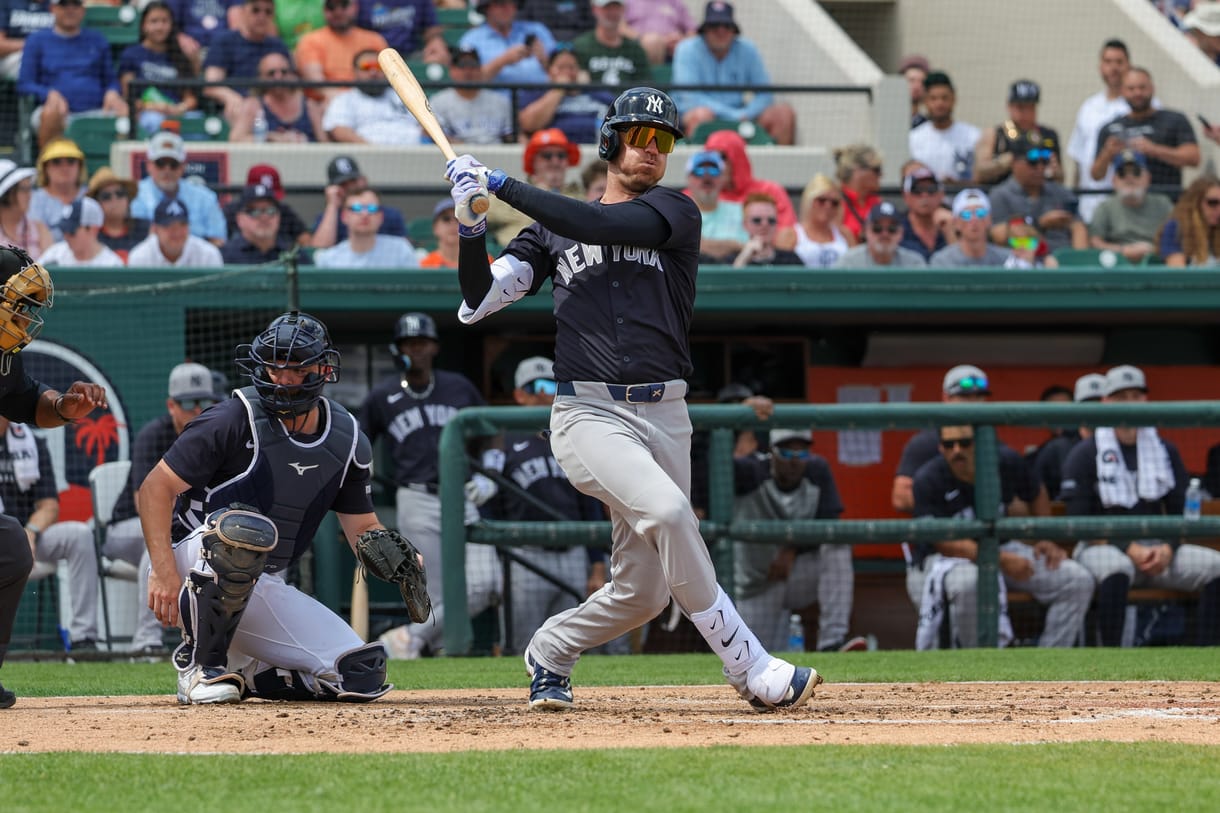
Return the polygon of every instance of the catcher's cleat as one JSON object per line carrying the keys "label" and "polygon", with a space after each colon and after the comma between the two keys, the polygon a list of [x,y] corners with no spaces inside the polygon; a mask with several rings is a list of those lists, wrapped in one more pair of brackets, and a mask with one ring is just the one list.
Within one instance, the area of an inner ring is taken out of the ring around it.
{"label": "catcher's cleat", "polygon": [[524,657],[527,673],[531,678],[529,705],[530,710],[561,711],[570,709],[573,705],[573,695],[569,677],[557,674],[536,663],[528,651]]}
{"label": "catcher's cleat", "polygon": [[195,666],[179,673],[177,699],[181,705],[236,703],[242,700],[242,681],[240,676],[220,668]]}

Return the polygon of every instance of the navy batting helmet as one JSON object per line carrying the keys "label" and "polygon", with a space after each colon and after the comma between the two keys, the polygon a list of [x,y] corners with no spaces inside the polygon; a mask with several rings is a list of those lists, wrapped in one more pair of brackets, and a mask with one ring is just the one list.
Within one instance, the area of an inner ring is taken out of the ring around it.
{"label": "navy batting helmet", "polygon": [[644,124],[659,127],[672,133],[679,139],[684,137],[677,107],[667,94],[657,89],[646,87],[636,87],[624,91],[609,107],[601,126],[598,147],[598,156],[608,162],[616,155],[621,144],[620,136],[617,130],[633,124]]}
{"label": "navy batting helmet", "polygon": [[[239,346],[235,362],[240,369],[251,377],[261,404],[268,413],[281,418],[289,418],[305,414],[318,403],[324,384],[338,382],[340,370],[340,355],[332,346],[327,329],[318,319],[307,314],[295,311],[276,317],[251,343]],[[300,385],[286,386],[272,380],[271,371],[313,366],[317,365],[318,369],[307,373]]]}

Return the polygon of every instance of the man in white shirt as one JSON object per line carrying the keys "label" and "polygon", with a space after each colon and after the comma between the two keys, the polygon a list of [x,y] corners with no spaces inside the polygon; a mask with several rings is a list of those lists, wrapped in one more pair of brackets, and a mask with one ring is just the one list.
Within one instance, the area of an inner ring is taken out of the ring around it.
{"label": "man in white shirt", "polygon": [[[1130,66],[1128,49],[1120,39],[1109,39],[1102,45],[1099,69],[1105,88],[1087,98],[1080,106],[1066,151],[1076,164],[1072,182],[1074,187],[1085,189],[1111,189],[1114,175],[1110,171],[1100,180],[1093,179],[1090,172],[1096,157],[1098,134],[1103,126],[1129,113],[1130,106],[1122,94],[1123,79]],[[1107,196],[1103,194],[1080,194],[1078,214],[1083,222],[1089,223],[1095,210]]]}
{"label": "man in white shirt", "polygon": [[80,197],[72,204],[65,207],[58,225],[63,234],[63,240],[52,245],[40,256],[40,262],[45,265],[104,267],[120,267],[124,265],[122,259],[112,250],[100,242],[98,236],[105,217],[100,204],[91,197]]}
{"label": "man in white shirt", "polygon": [[928,120],[911,130],[908,137],[908,145],[911,158],[919,161],[932,170],[941,182],[958,186],[968,183],[973,176],[974,151],[980,136],[979,128],[971,124],[954,120],[955,91],[948,75],[941,71],[933,71],[924,78],[924,102]]}
{"label": "man in white shirt", "polygon": [[186,205],[174,198],[166,198],[156,205],[150,235],[134,247],[129,254],[129,265],[133,267],[218,267],[223,265],[222,253],[214,244],[190,233],[189,214]]}
{"label": "man in white shirt", "polygon": [[378,233],[384,216],[379,197],[375,191],[367,188],[350,194],[345,198],[340,217],[348,232],[349,238],[330,248],[318,250],[313,258],[316,267],[339,268],[417,268],[419,264],[415,249],[406,238]]}
{"label": "man in white shirt", "polygon": [[[408,112],[396,92],[387,86],[374,87],[356,86],[338,94],[329,102],[322,120],[322,127],[332,140],[339,142],[390,145],[417,145],[421,143],[422,129],[412,114]],[[366,50],[358,53],[353,60],[354,79],[358,82],[383,82],[385,78],[374,51]]]}

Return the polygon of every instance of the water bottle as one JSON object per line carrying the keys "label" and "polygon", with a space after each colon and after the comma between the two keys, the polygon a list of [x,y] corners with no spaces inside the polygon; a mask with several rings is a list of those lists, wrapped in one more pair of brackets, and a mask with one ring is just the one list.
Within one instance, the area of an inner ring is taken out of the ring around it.
{"label": "water bottle", "polygon": [[790,614],[789,627],[788,652],[801,652],[805,651],[805,635],[802,620],[800,614]]}
{"label": "water bottle", "polygon": [[1196,520],[1200,518],[1203,495],[1200,478],[1191,478],[1185,494],[1185,499],[1183,515],[1186,520]]}
{"label": "water bottle", "polygon": [[269,126],[265,115],[261,105],[254,119],[252,132],[254,141],[258,143],[266,143]]}

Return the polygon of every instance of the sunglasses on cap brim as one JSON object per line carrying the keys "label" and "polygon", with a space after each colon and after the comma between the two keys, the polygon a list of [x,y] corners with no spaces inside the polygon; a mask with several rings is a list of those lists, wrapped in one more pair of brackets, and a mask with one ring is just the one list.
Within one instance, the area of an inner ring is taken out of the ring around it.
{"label": "sunglasses on cap brim", "polygon": [[673,152],[677,138],[675,134],[670,131],[656,127],[641,125],[633,125],[620,131],[623,141],[631,146],[644,149],[655,139],[658,152],[665,154]]}

